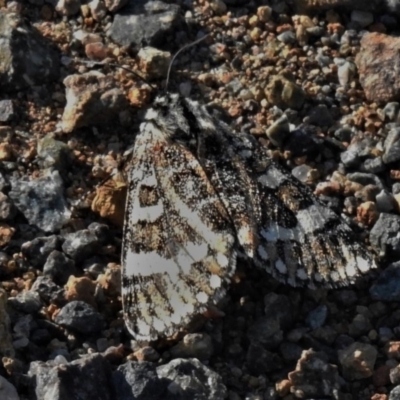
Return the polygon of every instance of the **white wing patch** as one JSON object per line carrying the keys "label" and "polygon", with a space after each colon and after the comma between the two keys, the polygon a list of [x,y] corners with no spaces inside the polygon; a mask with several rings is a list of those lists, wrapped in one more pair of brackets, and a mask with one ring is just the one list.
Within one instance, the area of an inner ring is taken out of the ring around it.
{"label": "white wing patch", "polygon": [[184,328],[194,315],[205,311],[207,307],[218,302],[224,295],[229,281],[235,270],[236,261],[235,236],[225,209],[200,165],[188,150],[167,140],[166,133],[150,122],[142,126],[142,131],[138,137],[133,154],[133,168],[131,172],[126,211],[122,260],[123,268],[122,288],[125,321],[130,332],[139,340],[154,340],[161,336],[168,336]]}

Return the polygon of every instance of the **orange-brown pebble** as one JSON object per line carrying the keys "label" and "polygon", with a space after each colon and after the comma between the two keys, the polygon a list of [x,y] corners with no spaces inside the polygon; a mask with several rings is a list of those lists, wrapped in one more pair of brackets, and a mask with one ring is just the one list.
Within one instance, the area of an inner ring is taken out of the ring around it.
{"label": "orange-brown pebble", "polygon": [[357,209],[357,220],[367,226],[371,226],[375,223],[378,218],[379,214],[375,203],[371,201],[367,201],[359,205]]}
{"label": "orange-brown pebble", "polygon": [[92,211],[99,214],[100,216],[109,220],[116,225],[122,227],[123,225],[125,210],[125,203],[127,191],[127,188],[125,183],[121,181],[117,181],[114,177],[114,179],[110,179],[102,186],[97,189],[95,198],[93,200],[91,207]]}
{"label": "orange-brown pebble", "polygon": [[290,393],[290,389],[291,385],[290,381],[287,379],[283,379],[275,384],[275,388],[279,397],[284,397]]}
{"label": "orange-brown pebble", "polygon": [[109,51],[108,47],[104,44],[100,42],[96,42],[94,43],[88,43],[85,47],[85,53],[88,58],[92,60],[96,60],[100,61],[103,60],[108,57],[109,53]]}
{"label": "orange-brown pebble", "polygon": [[130,89],[128,93],[128,98],[129,100],[132,105],[140,108],[148,104],[150,100],[151,89],[146,87],[143,87],[139,88],[135,87],[135,88]]}
{"label": "orange-brown pebble", "polygon": [[1,143],[0,146],[0,161],[10,161],[13,157],[12,147],[7,143]]}
{"label": "orange-brown pebble", "polygon": [[0,223],[0,247],[2,247],[8,244],[10,241],[12,237],[15,232],[15,228],[11,227],[8,225],[4,223]]}
{"label": "orange-brown pebble", "polygon": [[373,374],[373,383],[375,387],[379,387],[384,386],[390,384],[390,377],[389,375],[390,371],[390,367],[387,365],[382,365],[375,370]]}
{"label": "orange-brown pebble", "polygon": [[65,286],[65,297],[68,301],[77,300],[85,301],[87,303],[95,307],[96,307],[96,302],[94,296],[95,295],[96,283],[87,277],[76,277],[72,275],[68,280]]}
{"label": "orange-brown pebble", "polygon": [[133,353],[135,357],[138,361],[145,361],[156,362],[159,360],[160,356],[158,352],[156,350],[149,346],[144,346],[146,347],[141,348]]}

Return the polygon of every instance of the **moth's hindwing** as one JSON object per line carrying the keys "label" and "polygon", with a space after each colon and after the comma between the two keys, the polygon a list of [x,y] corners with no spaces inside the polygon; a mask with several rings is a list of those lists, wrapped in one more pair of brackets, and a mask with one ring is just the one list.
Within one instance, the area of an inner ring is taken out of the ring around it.
{"label": "moth's hindwing", "polygon": [[143,124],[136,140],[130,173],[122,255],[123,272],[122,276],[122,293],[124,317],[129,330],[137,340],[152,340],[162,336],[168,336],[182,329],[194,315],[205,311],[208,306],[216,303],[225,295],[227,285],[235,270],[236,260],[236,247],[234,235],[226,209],[196,158],[187,148],[168,139],[166,132],[151,121]]}
{"label": "moth's hindwing", "polygon": [[277,279],[293,286],[305,286],[311,288],[323,286],[328,287],[339,287],[353,283],[358,276],[376,267],[371,255],[357,240],[356,236],[349,226],[336,214],[328,207],[323,204],[308,188],[277,164],[270,162],[265,170],[258,173],[256,178],[258,183],[262,213],[259,234],[259,245],[255,255],[256,265],[263,266]]}
{"label": "moth's hindwing", "polygon": [[321,203],[311,190],[270,159],[261,144],[249,135],[232,133],[226,125],[212,118],[202,106],[190,100],[185,101],[195,117],[204,147],[200,160],[209,165],[210,179],[216,188],[229,213],[237,236],[237,240],[248,257],[253,259],[256,265],[264,268],[278,280],[293,286],[320,287],[338,287],[353,283],[358,276],[376,267],[370,253],[358,242],[355,234],[343,220],[329,208]]}

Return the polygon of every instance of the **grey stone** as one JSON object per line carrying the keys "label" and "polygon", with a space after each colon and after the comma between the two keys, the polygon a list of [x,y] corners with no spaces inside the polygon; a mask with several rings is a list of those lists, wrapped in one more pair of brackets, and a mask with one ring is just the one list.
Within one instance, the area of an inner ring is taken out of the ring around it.
{"label": "grey stone", "polygon": [[385,140],[384,145],[384,153],[382,157],[384,163],[389,164],[400,160],[400,128],[395,128],[390,130]]}
{"label": "grey stone", "polygon": [[63,253],[57,250],[53,250],[49,255],[43,268],[43,274],[51,278],[56,284],[63,285],[65,284],[71,275],[77,275],[78,273],[74,261],[69,258]]}
{"label": "grey stone", "polygon": [[17,296],[8,299],[8,304],[11,304],[15,309],[24,313],[30,314],[38,312],[41,309],[42,305],[41,299],[37,293],[32,291],[20,292]]}
{"label": "grey stone", "polygon": [[0,122],[8,122],[12,120],[14,116],[14,109],[12,100],[0,100]]}
{"label": "grey stone", "polygon": [[11,181],[12,189],[9,193],[9,197],[11,198],[18,209],[25,217],[31,225],[35,225],[46,232],[54,232],[60,230],[64,224],[68,221],[71,215],[64,197],[64,185],[58,171],[47,171],[45,175],[35,180],[28,181],[18,180]]}
{"label": "grey stone", "polygon": [[2,376],[0,376],[0,398],[3,400],[18,400],[20,399],[17,392],[16,388]]}
{"label": "grey stone", "polygon": [[62,250],[70,257],[76,262],[80,262],[96,254],[99,249],[101,245],[101,242],[96,234],[92,231],[88,229],[84,229],[76,232],[70,233],[65,236],[65,240],[62,246]]}
{"label": "grey stone", "polygon": [[167,394],[167,381],[158,377],[155,363],[145,361],[141,362],[128,361],[124,364],[120,365],[113,374],[112,378],[116,395],[116,399],[121,400],[162,400]]}
{"label": "grey stone", "polygon": [[44,237],[39,237],[27,242],[23,243],[21,247],[21,250],[24,255],[34,267],[41,269],[46,261],[50,253],[61,246],[61,241],[59,237],[55,235]]}
{"label": "grey stone", "polygon": [[383,162],[382,157],[379,156],[377,157],[365,160],[363,164],[363,168],[365,172],[375,174],[383,172],[386,168],[386,167]]}
{"label": "grey stone", "polygon": [[24,19],[19,14],[0,11],[0,35],[2,39],[0,43],[0,87],[4,90],[13,91],[28,87],[35,85],[42,85],[58,78],[59,74],[59,57],[57,53],[41,35]]}
{"label": "grey stone", "polygon": [[371,287],[369,291],[371,297],[375,300],[390,302],[396,302],[400,301],[400,261],[398,261],[389,265],[384,271],[382,271],[378,278]]}
{"label": "grey stone", "polygon": [[222,378],[215,372],[204,365],[197,359],[175,359],[167,364],[157,367],[157,373],[160,378],[167,380],[168,384],[167,389],[168,393],[164,400],[191,400],[195,398],[198,400],[225,400],[227,396],[227,390],[222,382]]}
{"label": "grey stone", "polygon": [[122,9],[119,13],[115,14],[113,22],[109,32],[111,39],[118,44],[125,46],[129,46],[137,50],[144,46],[151,46],[156,47],[163,43],[168,33],[173,30],[179,21],[179,16],[180,6],[173,4],[168,4],[161,1],[150,1],[140,0],[131,3]]}
{"label": "grey stone", "polygon": [[35,378],[35,392],[37,399],[66,400],[78,399],[91,400],[114,400],[112,380],[112,371],[108,362],[99,354],[87,355],[79,359],[66,364],[57,364],[53,361],[44,362],[38,361],[31,362],[28,375]]}
{"label": "grey stone", "polygon": [[355,10],[353,10],[351,14],[351,21],[357,24],[360,28],[364,28],[373,23],[374,19],[374,15],[370,12]]}
{"label": "grey stone", "polygon": [[385,187],[379,177],[374,174],[369,173],[355,172],[354,173],[350,173],[346,175],[347,179],[365,186],[371,184],[375,185],[382,189]]}
{"label": "grey stone", "polygon": [[371,244],[375,250],[379,253],[389,256],[400,257],[400,238],[399,234],[400,228],[400,216],[392,214],[385,213],[381,213],[377,221],[374,225],[370,233],[370,240]]}
{"label": "grey stone", "polygon": [[388,121],[396,121],[398,117],[400,106],[398,102],[388,102],[383,109],[383,112],[386,118],[390,120]]}
{"label": "grey stone", "polygon": [[296,37],[293,31],[287,30],[278,35],[277,38],[280,41],[286,44],[292,44],[296,42]]}

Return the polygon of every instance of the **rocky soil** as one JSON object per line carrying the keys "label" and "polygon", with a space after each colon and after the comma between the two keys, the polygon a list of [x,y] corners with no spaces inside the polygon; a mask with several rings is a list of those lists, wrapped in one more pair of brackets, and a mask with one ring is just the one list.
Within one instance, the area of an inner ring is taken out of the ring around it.
{"label": "rocky soil", "polygon": [[[264,0],[187,0],[172,2],[133,0],[0,0],[0,400],[202,400],[350,399],[400,400],[400,4],[394,0]],[[223,318],[200,320],[190,333],[147,345],[135,342],[125,330],[121,310],[120,281],[120,256],[126,185],[123,174],[130,167],[124,154],[133,145],[143,113],[154,95],[165,87],[171,56],[185,45],[208,34],[206,39],[184,52],[176,59],[168,88],[208,104],[217,117],[225,119],[234,130],[246,130],[267,147],[270,154],[346,219],[376,258],[379,267],[350,287],[334,290],[302,290],[281,285],[264,273],[244,264],[241,278],[234,282],[226,300]]]}

